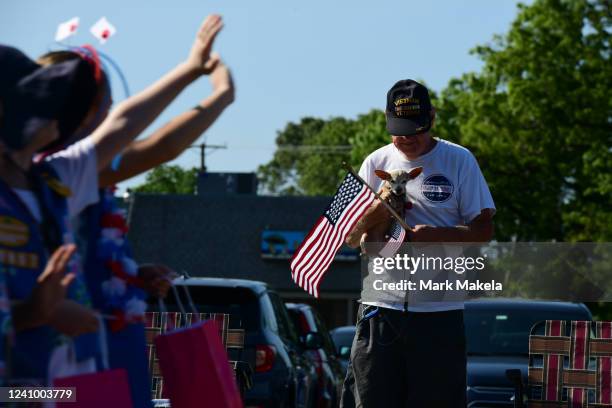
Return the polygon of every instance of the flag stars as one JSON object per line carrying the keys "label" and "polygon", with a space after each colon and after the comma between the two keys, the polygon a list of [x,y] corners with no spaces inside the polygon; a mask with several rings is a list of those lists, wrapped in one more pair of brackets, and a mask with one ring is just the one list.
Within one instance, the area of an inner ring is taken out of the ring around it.
{"label": "flag stars", "polygon": [[326,218],[334,225],[344,210],[355,197],[361,191],[362,185],[355,177],[349,174],[345,179],[325,213]]}

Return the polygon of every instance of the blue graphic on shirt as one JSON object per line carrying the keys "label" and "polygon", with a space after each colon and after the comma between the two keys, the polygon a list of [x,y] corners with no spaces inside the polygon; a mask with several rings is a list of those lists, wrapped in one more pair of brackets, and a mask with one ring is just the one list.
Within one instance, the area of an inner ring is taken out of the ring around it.
{"label": "blue graphic on shirt", "polygon": [[423,182],[421,186],[421,191],[424,197],[429,201],[439,203],[447,201],[452,195],[454,190],[454,186],[446,176],[439,174],[435,174],[427,177]]}

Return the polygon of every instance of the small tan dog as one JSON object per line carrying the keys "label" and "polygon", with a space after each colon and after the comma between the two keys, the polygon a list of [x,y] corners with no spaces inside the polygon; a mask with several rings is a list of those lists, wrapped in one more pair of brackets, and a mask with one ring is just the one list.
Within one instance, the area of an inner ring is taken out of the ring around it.
{"label": "small tan dog", "polygon": [[[409,200],[406,188],[407,183],[420,175],[424,167],[417,167],[408,171],[400,169],[388,171],[375,169],[375,173],[384,183],[379,193],[384,200],[397,212],[399,216],[404,218],[405,210],[412,208],[412,204]],[[364,233],[361,239],[361,243],[370,242],[384,242],[389,227],[388,223],[382,223],[373,227],[368,231]]]}
{"label": "small tan dog", "polygon": [[408,171],[400,169],[396,170],[392,170],[388,172],[383,170],[375,170],[375,174],[381,179],[385,181],[382,188],[382,193],[388,191],[398,197],[401,197],[405,203],[409,203],[406,188],[407,183],[421,174],[423,167],[417,167]]}

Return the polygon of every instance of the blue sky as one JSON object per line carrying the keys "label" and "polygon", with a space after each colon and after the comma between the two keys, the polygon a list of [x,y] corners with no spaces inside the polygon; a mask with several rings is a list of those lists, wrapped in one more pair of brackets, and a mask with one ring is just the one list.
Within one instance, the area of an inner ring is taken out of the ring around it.
{"label": "blue sky", "polygon": [[[100,48],[121,66],[133,93],[141,90],[186,57],[197,28],[208,13],[220,13],[226,22],[215,46],[233,72],[237,89],[237,100],[199,141],[217,144],[227,143],[229,149],[216,151],[206,158],[209,171],[253,171],[272,157],[276,133],[290,121],[296,121],[305,116],[329,117],[338,115],[352,117],[375,108],[384,108],[386,91],[396,80],[406,78],[423,79],[434,90],[441,90],[453,76],[479,69],[481,63],[468,53],[473,46],[490,41],[494,34],[506,32],[517,11],[514,0],[351,1],[311,1],[187,0],[112,0],[98,1],[68,0],[3,1],[0,7],[0,41],[20,48],[33,57],[57,47],[53,40],[57,24],[76,16],[81,18],[80,31],[70,41],[73,45],[97,42],[89,33],[89,28],[100,16],[106,16],[117,28],[117,35]],[[196,103],[211,91],[206,78],[202,78],[182,93],[148,130],[149,132]],[[199,152],[194,149],[186,152],[173,163],[188,167],[199,165]],[[113,82],[116,100],[122,99],[116,76]],[[121,187],[137,184],[144,180],[141,176],[125,182]]]}

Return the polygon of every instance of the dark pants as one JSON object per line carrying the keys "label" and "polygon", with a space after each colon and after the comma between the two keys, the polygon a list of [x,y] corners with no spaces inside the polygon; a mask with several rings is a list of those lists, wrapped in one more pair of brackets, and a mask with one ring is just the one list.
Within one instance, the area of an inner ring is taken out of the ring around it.
{"label": "dark pants", "polygon": [[392,408],[456,408],[466,406],[466,364],[465,337],[462,310],[420,313],[400,311],[361,305],[358,312],[358,320],[340,407],[375,408],[379,407]]}

